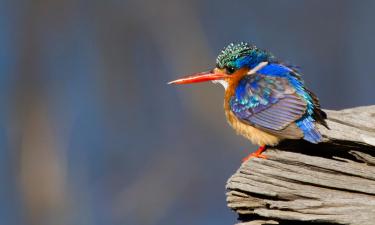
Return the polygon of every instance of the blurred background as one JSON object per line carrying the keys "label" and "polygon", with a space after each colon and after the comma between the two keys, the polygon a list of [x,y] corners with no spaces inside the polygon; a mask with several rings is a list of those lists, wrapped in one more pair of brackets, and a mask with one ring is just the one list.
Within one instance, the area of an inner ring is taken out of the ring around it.
{"label": "blurred background", "polygon": [[374,104],[375,14],[375,1],[302,1],[196,0],[190,1],[102,0],[0,0],[0,224],[13,225],[105,225],[233,224],[237,217],[225,205],[225,182],[239,166],[242,158],[256,148],[243,138],[235,134],[226,122],[223,111],[223,88],[212,84],[200,84],[193,86],[169,86],[165,83],[184,74],[207,70],[213,67],[217,53],[230,42],[247,41],[269,50],[281,59],[301,67],[306,83],[320,98],[324,108],[335,109]]}

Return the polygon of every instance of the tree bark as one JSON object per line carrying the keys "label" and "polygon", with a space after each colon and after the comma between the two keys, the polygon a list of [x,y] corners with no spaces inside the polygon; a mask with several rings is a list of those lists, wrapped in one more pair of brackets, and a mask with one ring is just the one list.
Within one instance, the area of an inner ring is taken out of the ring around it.
{"label": "tree bark", "polygon": [[245,162],[227,182],[227,198],[228,206],[238,214],[241,225],[270,224],[322,224],[344,224],[375,225],[375,106],[367,106],[337,111],[325,110],[329,116],[327,122],[330,129],[318,126],[325,140],[318,144],[311,144],[305,141],[285,141],[275,147],[267,149],[264,154],[268,159],[253,158]]}

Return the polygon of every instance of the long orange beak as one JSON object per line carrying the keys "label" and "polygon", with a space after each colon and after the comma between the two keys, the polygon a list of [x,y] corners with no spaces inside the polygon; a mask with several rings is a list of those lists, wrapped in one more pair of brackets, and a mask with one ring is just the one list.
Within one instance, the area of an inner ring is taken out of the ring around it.
{"label": "long orange beak", "polygon": [[185,76],[179,79],[168,82],[168,84],[186,84],[202,82],[217,80],[222,79],[229,77],[230,76],[224,73],[217,72],[214,70],[212,71],[203,72]]}

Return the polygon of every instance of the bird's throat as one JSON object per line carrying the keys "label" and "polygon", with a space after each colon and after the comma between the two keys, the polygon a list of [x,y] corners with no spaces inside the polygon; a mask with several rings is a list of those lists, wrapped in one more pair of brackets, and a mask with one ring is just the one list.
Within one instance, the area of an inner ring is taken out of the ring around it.
{"label": "bird's throat", "polygon": [[228,82],[225,80],[213,80],[212,83],[219,84],[220,84],[224,87],[225,91],[228,87]]}

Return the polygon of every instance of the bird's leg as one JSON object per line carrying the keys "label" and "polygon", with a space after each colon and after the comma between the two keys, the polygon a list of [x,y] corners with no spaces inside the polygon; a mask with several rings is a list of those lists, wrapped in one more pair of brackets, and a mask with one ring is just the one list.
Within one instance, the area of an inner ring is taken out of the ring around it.
{"label": "bird's leg", "polygon": [[266,151],[266,145],[262,145],[264,146],[261,146],[254,152],[250,154],[242,160],[244,162],[250,159],[251,158],[261,158],[265,159],[268,158],[264,155],[262,155],[262,153],[265,149]]}

